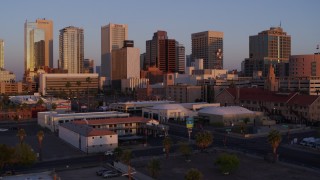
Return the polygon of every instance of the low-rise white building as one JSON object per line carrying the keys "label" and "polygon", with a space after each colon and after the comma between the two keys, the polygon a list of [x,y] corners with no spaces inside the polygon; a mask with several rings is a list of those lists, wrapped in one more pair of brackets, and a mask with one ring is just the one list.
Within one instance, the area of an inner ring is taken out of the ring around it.
{"label": "low-rise white building", "polygon": [[227,126],[234,124],[235,125],[243,122],[243,120],[247,118],[250,120],[248,123],[253,123],[255,119],[259,119],[258,118],[263,116],[263,112],[255,112],[239,106],[226,106],[224,107],[207,107],[202,109],[198,111],[198,117],[199,121],[200,119],[205,123],[221,123]]}
{"label": "low-rise white building", "polygon": [[125,102],[113,103],[109,105],[109,108],[112,110],[120,111],[125,112],[131,112],[140,111],[141,113],[142,108],[147,107],[151,107],[155,105],[162,104],[174,103],[174,101],[169,101],[166,100],[162,101],[143,101]]}
{"label": "low-rise white building", "polygon": [[193,117],[197,115],[197,112],[187,109],[180,104],[159,104],[161,105],[156,105],[152,107],[148,107],[142,108],[142,116],[148,118],[158,120],[161,122],[168,122],[169,120],[176,121],[184,121],[186,117]]}
{"label": "low-rise white building", "polygon": [[59,128],[59,137],[68,143],[84,152],[88,153],[103,152],[114,149],[114,148],[118,147],[118,136],[115,132],[104,129],[99,129],[93,128],[85,124],[81,124],[73,122],[68,122],[70,123],[65,123],[60,125]]}
{"label": "low-rise white building", "polygon": [[39,112],[38,115],[38,124],[42,127],[50,129],[52,132],[56,132],[61,124],[72,121],[91,120],[105,119],[109,118],[124,117],[129,117],[129,113],[118,112],[116,111],[98,112],[78,113],[60,114],[54,111],[48,111],[44,112]]}

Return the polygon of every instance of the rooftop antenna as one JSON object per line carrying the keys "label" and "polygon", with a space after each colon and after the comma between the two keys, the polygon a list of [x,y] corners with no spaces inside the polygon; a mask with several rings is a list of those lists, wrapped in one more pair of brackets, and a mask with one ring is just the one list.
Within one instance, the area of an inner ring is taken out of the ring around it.
{"label": "rooftop antenna", "polygon": [[280,26],[279,26],[281,29],[281,19],[280,22]]}

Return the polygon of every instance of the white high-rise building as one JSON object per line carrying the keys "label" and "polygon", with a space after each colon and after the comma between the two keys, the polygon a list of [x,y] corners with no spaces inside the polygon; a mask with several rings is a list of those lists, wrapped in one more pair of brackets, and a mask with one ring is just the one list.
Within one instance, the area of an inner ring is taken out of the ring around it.
{"label": "white high-rise building", "polygon": [[83,72],[84,50],[84,32],[82,28],[74,27],[73,26],[69,26],[60,30],[59,41],[59,60],[60,68],[63,69],[68,70],[68,73],[81,73]]}
{"label": "white high-rise building", "polygon": [[101,75],[111,79],[112,69],[112,59],[111,61],[112,56],[111,54],[112,50],[121,49],[124,45],[124,41],[128,39],[128,25],[126,24],[115,24],[109,23],[108,25],[104,26],[101,27]]}

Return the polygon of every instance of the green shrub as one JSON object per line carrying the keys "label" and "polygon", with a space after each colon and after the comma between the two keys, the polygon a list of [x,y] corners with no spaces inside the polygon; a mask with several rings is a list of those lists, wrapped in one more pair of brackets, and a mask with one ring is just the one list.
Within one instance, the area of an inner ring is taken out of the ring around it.
{"label": "green shrub", "polygon": [[236,155],[232,154],[228,154],[224,153],[220,155],[215,162],[215,163],[219,168],[219,169],[223,174],[227,174],[232,172],[236,170],[238,167],[240,163],[240,161],[239,159]]}

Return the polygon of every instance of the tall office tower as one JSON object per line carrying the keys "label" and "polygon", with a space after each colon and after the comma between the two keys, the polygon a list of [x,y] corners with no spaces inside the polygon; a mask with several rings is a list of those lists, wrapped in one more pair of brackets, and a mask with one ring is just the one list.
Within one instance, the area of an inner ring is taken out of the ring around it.
{"label": "tall office tower", "polygon": [[191,35],[192,41],[192,59],[198,59],[200,58],[204,60],[204,68],[207,69],[223,69],[223,36],[224,36],[223,32],[211,31],[203,31],[205,32],[194,33]]}
{"label": "tall office tower", "polygon": [[180,45],[177,41],[176,48],[176,61],[177,67],[176,72],[181,73],[181,74],[185,72],[185,65],[186,59],[185,52],[185,48],[181,43]]}
{"label": "tall office tower", "polygon": [[192,54],[189,55],[186,55],[186,67],[191,67],[193,62],[195,61],[192,61]]}
{"label": "tall office tower", "polygon": [[83,66],[83,73],[94,73],[94,60],[92,59],[84,59]]}
{"label": "tall office tower", "polygon": [[109,23],[108,25],[104,26],[101,27],[101,76],[111,78],[112,62],[111,58],[111,54],[112,50],[119,49],[123,47],[124,45],[124,41],[128,39],[128,25],[126,24],[115,24]]}
{"label": "tall office tower", "polygon": [[259,35],[254,35],[249,37],[249,60],[250,58],[254,64],[254,70],[261,70],[266,77],[268,73],[269,64],[272,63],[275,68],[276,76],[279,76],[281,74],[279,64],[282,63],[287,63],[291,54],[291,36],[284,32],[281,27],[272,27],[268,30],[263,31],[257,34]]}
{"label": "tall office tower", "polygon": [[128,46],[129,45],[125,45],[123,48],[119,49],[112,50],[112,72],[111,70],[112,76],[111,74],[112,80],[112,87],[117,89],[121,88],[121,79],[138,78],[140,78],[140,49],[133,46],[133,41],[130,41],[132,45]]}
{"label": "tall office tower", "polygon": [[161,71],[166,72],[176,72],[177,67],[176,60],[176,41],[173,39],[168,39],[166,31],[156,31],[153,36],[152,40],[150,40],[146,41],[146,51],[145,68],[152,67],[156,67],[160,69]]}
{"label": "tall office tower", "polygon": [[25,67],[25,75],[29,80],[33,80],[35,74],[35,70],[46,66],[53,68],[53,24],[52,20],[41,19],[37,19],[36,22],[30,22],[26,21],[24,27],[24,47],[25,59],[24,63]]}
{"label": "tall office tower", "polygon": [[140,52],[139,48],[132,47],[128,46],[126,46],[120,49],[112,50],[112,67],[113,65],[112,72],[112,80],[118,80],[132,78],[140,78]]}
{"label": "tall office tower", "polygon": [[4,42],[1,38],[0,41],[0,69],[4,69]]}
{"label": "tall office tower", "polygon": [[70,26],[60,30],[59,41],[59,59],[61,67],[61,69],[68,70],[68,73],[83,73],[84,50],[84,32],[82,28],[75,27],[71,26]]}

